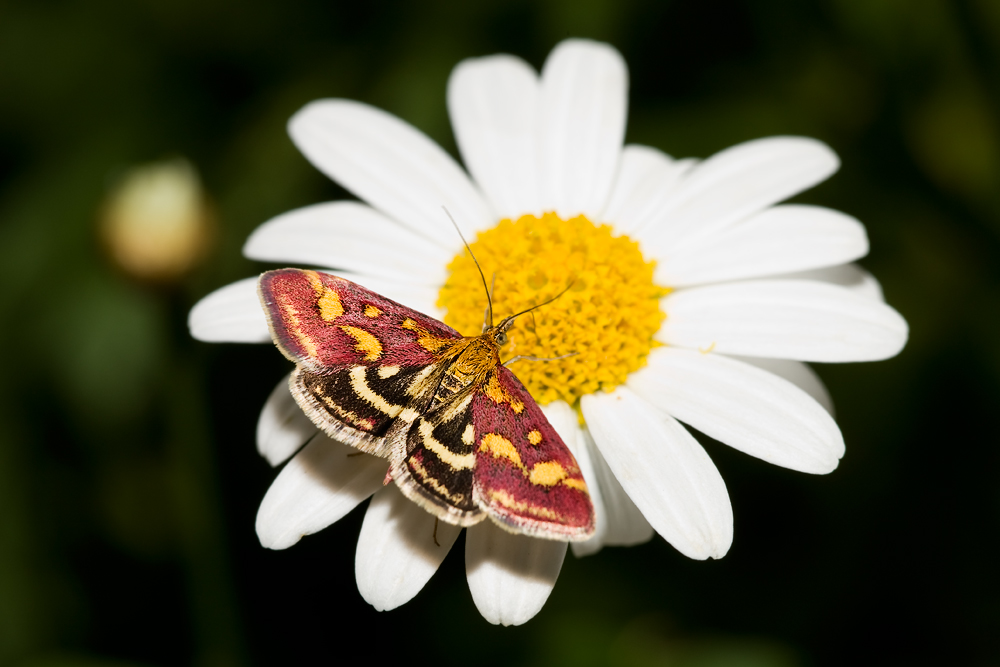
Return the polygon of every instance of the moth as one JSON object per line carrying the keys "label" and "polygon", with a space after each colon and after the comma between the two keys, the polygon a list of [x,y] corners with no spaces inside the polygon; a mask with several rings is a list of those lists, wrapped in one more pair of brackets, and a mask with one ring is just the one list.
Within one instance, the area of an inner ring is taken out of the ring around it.
{"label": "moth", "polygon": [[443,521],[467,527],[488,518],[510,532],[557,540],[578,541],[591,537],[595,529],[594,509],[577,461],[522,384],[500,360],[500,350],[518,313],[493,326],[491,306],[481,335],[465,337],[442,322],[393,301],[341,277],[317,271],[288,268],[262,273],[257,288],[275,345],[296,367],[289,380],[292,395],[308,417],[329,437],[388,460],[386,483],[393,480],[404,495]]}

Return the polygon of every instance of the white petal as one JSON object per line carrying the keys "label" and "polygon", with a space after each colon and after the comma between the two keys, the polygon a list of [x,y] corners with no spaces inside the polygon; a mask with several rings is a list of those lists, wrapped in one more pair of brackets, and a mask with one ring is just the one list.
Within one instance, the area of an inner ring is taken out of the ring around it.
{"label": "white petal", "polygon": [[760,280],[685,289],[672,293],[660,302],[667,318],[656,337],[666,344],[728,354],[832,362],[869,361],[889,358],[899,353],[907,339],[908,330],[905,320],[889,306],[841,287],[822,282],[794,280]]}
{"label": "white petal", "polygon": [[448,107],[457,142],[466,166],[489,201],[498,217],[515,219],[524,214],[539,215],[543,212],[539,204],[536,147],[538,114],[539,80],[534,70],[521,59],[507,54],[462,61],[452,72],[448,86]]}
{"label": "white petal", "polygon": [[623,385],[611,393],[597,393],[583,396],[581,404],[590,433],[618,481],[655,530],[683,554],[693,559],[720,558],[730,549],[733,533],[733,514],[727,490],[720,474],[703,448],[677,421],[655,409]]}
{"label": "white petal", "polygon": [[523,624],[538,613],[548,598],[558,576],[565,556],[567,543],[508,533],[488,520],[468,528],[466,538],[466,567],[468,582],[476,607],[488,622],[506,626]]}
{"label": "white petal", "polygon": [[694,159],[675,160],[658,149],[640,145],[626,145],[622,151],[619,167],[609,201],[599,221],[612,223],[617,233],[630,234],[656,219],[661,209],[665,206],[673,192],[682,181],[682,177],[697,163]]}
{"label": "white petal", "polygon": [[773,464],[807,473],[824,474],[835,469],[844,453],[844,441],[839,429],[829,413],[807,394],[788,381],[754,366],[717,354],[706,354],[680,348],[659,348],[650,353],[647,366],[631,375],[626,383],[635,393],[666,413],[727,445]]}
{"label": "white petal", "polygon": [[552,425],[571,451],[579,466],[588,490],[595,512],[596,531],[594,536],[585,542],[576,542],[572,544],[574,554],[578,557],[595,553],[601,549],[603,538],[608,529],[607,516],[602,497],[601,489],[581,430],[576,413],[565,401],[556,401],[541,408]]}
{"label": "white petal", "polygon": [[379,612],[393,609],[409,601],[421,590],[438,568],[461,531],[460,527],[439,521],[428,512],[402,495],[394,483],[375,493],[366,512],[358,542],[355,563],[358,588],[363,598]]}
{"label": "white petal", "polygon": [[450,156],[425,135],[401,120],[381,110],[355,101],[331,99],[312,102],[295,114],[289,122],[289,132],[295,144],[316,167],[372,206],[431,240],[450,239],[456,234],[442,208],[446,207],[463,230],[478,230],[488,228],[494,219],[484,200],[466,175]]}
{"label": "white petal", "polygon": [[347,272],[323,270],[327,273],[333,273],[356,283],[376,293],[431,317],[441,319],[445,313],[434,304],[437,298],[437,289],[428,286],[413,283],[400,279],[351,273]]}
{"label": "white petal", "polygon": [[387,470],[387,464],[384,459],[360,453],[355,449],[339,443],[319,434],[283,468],[265,495],[257,514],[256,530],[262,546],[273,549],[284,549],[298,542],[302,537],[316,532],[339,520],[357,505],[381,487]]}
{"label": "white petal", "polygon": [[740,361],[756,366],[785,379],[791,382],[807,393],[829,412],[831,416],[835,416],[834,406],[829,392],[820,378],[812,367],[805,363],[793,360],[756,357],[750,357],[732,356]]}
{"label": "white petal", "polygon": [[290,393],[287,375],[272,392],[265,403],[258,421],[256,435],[258,452],[273,466],[279,465],[290,457],[306,442],[317,433],[317,428],[303,412]]}
{"label": "white petal", "polygon": [[709,235],[802,191],[829,177],[839,166],[839,159],[826,145],[813,139],[798,137],[771,137],[747,142],[722,151],[694,167],[685,177],[653,226],[643,230],[644,236],[648,235],[650,244],[660,248],[677,248],[684,244]]}
{"label": "white petal", "polygon": [[620,54],[608,45],[585,40],[571,39],[562,42],[552,51],[543,68],[541,79],[539,142],[540,155],[541,205],[546,210],[555,210],[564,220],[581,213],[597,221],[608,199],[617,169],[626,123],[628,75],[626,66]]}
{"label": "white petal", "polygon": [[826,208],[801,205],[784,205],[770,208],[697,244],[672,252],[668,245],[659,253],[655,282],[676,287],[766,276],[844,264],[868,253],[868,239],[863,225],[851,216]]}
{"label": "white petal", "polygon": [[571,547],[577,557],[595,553],[604,546],[631,546],[648,542],[652,537],[655,531],[622,487],[601,454],[588,431],[582,433],[584,448],[589,455],[597,483],[601,491],[606,525],[598,528],[598,534],[590,540],[583,542],[574,542]]}
{"label": "white petal", "polygon": [[243,249],[245,256],[256,260],[328,267],[359,273],[386,277],[434,286],[442,284],[446,277],[445,266],[454,254],[445,248],[452,246],[455,233],[449,234],[444,245],[430,241],[366,205],[349,201],[340,201],[320,204],[294,210],[275,217],[257,228],[248,239]]}
{"label": "white petal", "polygon": [[878,301],[885,302],[881,286],[877,279],[870,273],[856,264],[845,264],[845,265],[787,274],[779,276],[783,279],[800,280],[816,280],[842,286],[861,296]]}
{"label": "white petal", "polygon": [[271,341],[271,337],[257,293],[257,277],[240,280],[218,289],[198,301],[189,313],[188,324],[192,337],[205,342],[225,342],[258,343]]}

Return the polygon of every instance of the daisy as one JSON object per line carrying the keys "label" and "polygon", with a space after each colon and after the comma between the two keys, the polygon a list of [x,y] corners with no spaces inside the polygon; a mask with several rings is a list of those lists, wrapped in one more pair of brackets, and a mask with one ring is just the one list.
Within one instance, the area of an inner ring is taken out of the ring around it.
{"label": "daisy", "polygon": [[[421,132],[386,112],[347,99],[311,102],[289,121],[291,138],[312,164],[366,202],[337,201],[291,211],[264,224],[249,237],[243,252],[258,261],[329,267],[357,283],[469,333],[479,333],[485,298],[474,268],[442,209],[444,205],[465,230],[487,276],[496,274],[494,310],[500,317],[540,302],[571,285],[566,295],[517,322],[504,353],[542,357],[573,356],[549,362],[520,361],[514,368],[580,463],[596,507],[597,535],[572,547],[579,556],[606,546],[640,544],[657,532],[684,555],[697,559],[721,558],[732,544],[733,514],[725,483],[706,452],[682,423],[752,456],[794,470],[822,475],[835,469],[845,449],[825,388],[805,362],[872,361],[897,355],[908,337],[904,318],[883,302],[877,281],[853,263],[869,251],[864,227],[850,216],[822,207],[778,203],[824,180],[838,168],[837,156],[818,140],[777,136],[737,145],[703,161],[674,159],[655,148],[624,144],[628,70],[617,51],[605,44],[570,39],[556,46],[539,75],[521,60],[506,54],[463,61],[448,81],[448,109],[467,172]],[[436,520],[390,485],[383,487],[386,463],[320,435],[294,402],[283,380],[267,400],[258,425],[258,449],[273,466],[287,461],[262,502],[256,525],[263,546],[280,550],[334,522],[371,495],[357,547],[356,574],[361,596],[381,611],[411,600],[437,569],[461,529]],[[568,544],[508,534],[486,520],[468,529],[465,549],[468,581],[476,606],[490,623],[523,624],[541,609],[557,578]],[[270,336],[256,293],[256,277],[221,288],[198,303],[189,315],[192,335],[204,341],[269,342]]]}

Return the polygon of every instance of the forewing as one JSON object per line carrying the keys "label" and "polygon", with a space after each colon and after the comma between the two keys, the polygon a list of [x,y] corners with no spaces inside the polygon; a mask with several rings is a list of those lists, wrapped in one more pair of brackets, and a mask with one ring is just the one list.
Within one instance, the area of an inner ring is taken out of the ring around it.
{"label": "forewing", "polygon": [[384,437],[397,418],[411,423],[430,401],[443,371],[440,355],[462,337],[446,325],[340,277],[316,271],[292,269],[264,272],[259,281],[259,294],[273,338],[280,351],[299,366],[290,379],[290,391],[309,418],[329,436],[372,454],[389,456]]}
{"label": "forewing", "polygon": [[477,504],[499,525],[511,531],[544,538],[577,541],[588,539],[594,532],[594,511],[587,488],[575,458],[524,387],[508,368],[499,365],[473,397],[471,406],[476,460],[474,473],[473,496]]}
{"label": "forewing", "polygon": [[321,374],[352,365],[381,366],[423,366],[433,363],[441,350],[462,336],[441,322],[395,302],[341,277],[317,271],[288,268],[266,272],[260,277],[258,291],[274,341],[284,355],[308,371]]}
{"label": "forewing", "polygon": [[[406,496],[446,522],[464,526],[472,525],[484,519],[484,514],[473,498],[474,472],[477,460],[474,450],[474,431],[471,408],[475,388],[418,418],[405,430],[400,430],[398,437],[405,445],[392,447],[400,455],[393,463],[391,473],[398,486]],[[391,433],[387,439],[392,442],[395,436]]]}

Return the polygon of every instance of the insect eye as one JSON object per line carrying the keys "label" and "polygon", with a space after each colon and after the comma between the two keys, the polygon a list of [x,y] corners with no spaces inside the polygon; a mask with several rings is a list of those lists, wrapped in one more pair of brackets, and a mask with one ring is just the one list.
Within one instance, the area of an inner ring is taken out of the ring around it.
{"label": "insect eye", "polygon": [[506,332],[500,332],[496,339],[498,345],[503,346],[508,342],[508,338]]}

